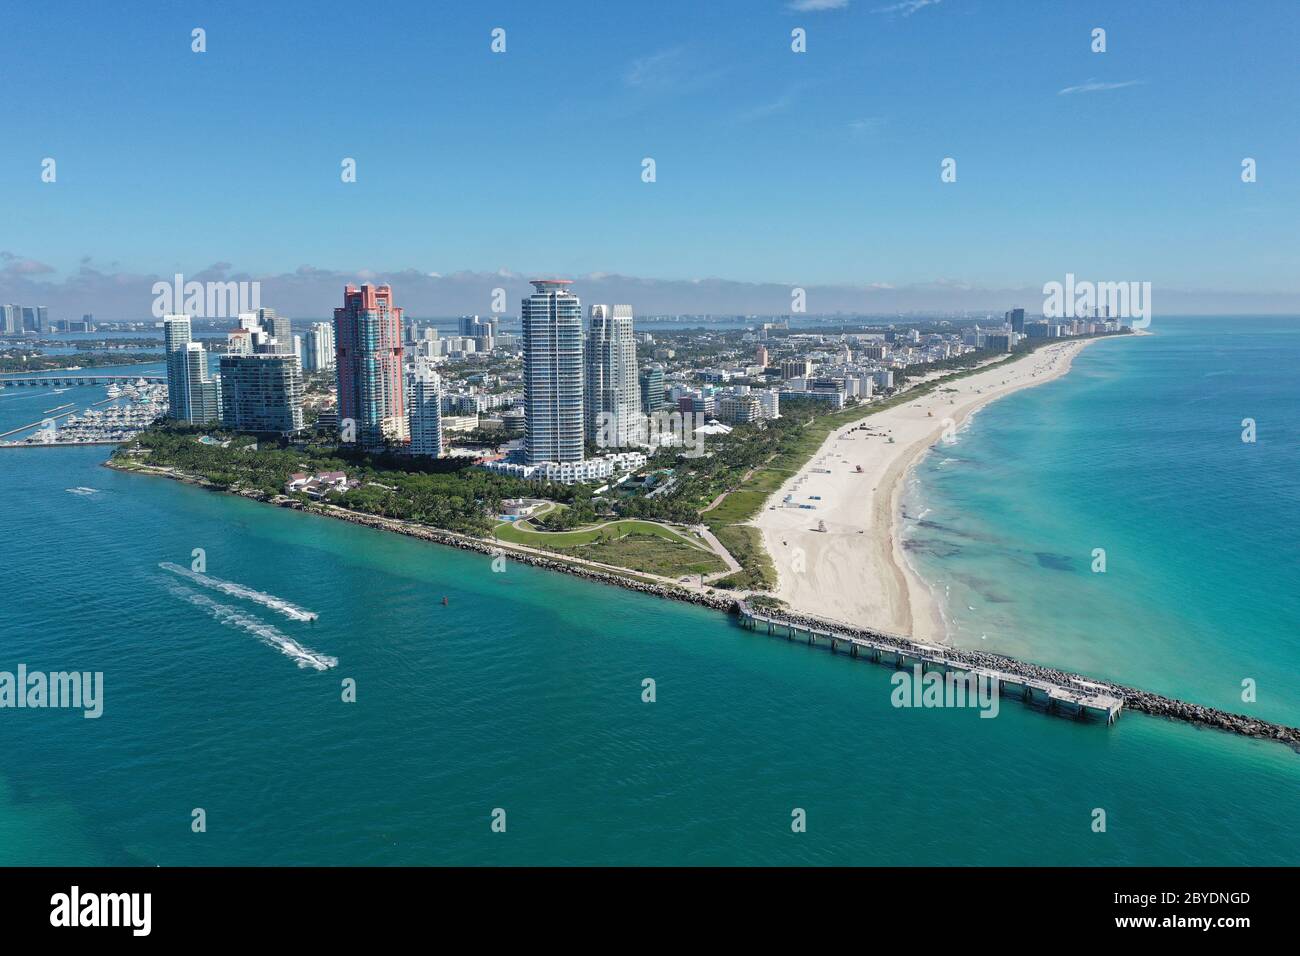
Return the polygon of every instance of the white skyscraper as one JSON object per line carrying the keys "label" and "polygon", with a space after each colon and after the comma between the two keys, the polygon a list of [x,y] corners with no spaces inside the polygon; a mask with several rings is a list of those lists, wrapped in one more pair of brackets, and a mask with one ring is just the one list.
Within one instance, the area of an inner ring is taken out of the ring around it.
{"label": "white skyscraper", "polygon": [[587,440],[611,447],[627,447],[639,438],[640,397],[633,326],[633,313],[631,305],[613,305],[592,305],[585,347],[585,384],[584,395]]}
{"label": "white skyscraper", "polygon": [[168,417],[187,422],[190,416],[189,403],[187,346],[191,341],[191,322],[188,315],[178,314],[164,315],[163,323],[169,402]]}
{"label": "white skyscraper", "polygon": [[325,322],[312,323],[308,332],[303,354],[305,369],[313,371],[323,371],[333,369],[335,365],[335,341],[333,325]]}
{"label": "white skyscraper", "polygon": [[184,359],[181,387],[181,394],[185,396],[185,420],[196,425],[221,420],[221,402],[220,379],[209,371],[206,351],[200,342],[189,341],[180,354]]}
{"label": "white skyscraper", "polygon": [[416,359],[408,410],[410,437],[410,451],[411,455],[438,457],[442,455],[444,450],[441,422],[442,391],[440,378],[426,357],[421,356]]}
{"label": "white skyscraper", "polygon": [[525,460],[530,464],[546,461],[575,462],[583,460],[583,363],[581,303],[568,289],[569,280],[531,280],[536,291],[522,301],[526,425]]}

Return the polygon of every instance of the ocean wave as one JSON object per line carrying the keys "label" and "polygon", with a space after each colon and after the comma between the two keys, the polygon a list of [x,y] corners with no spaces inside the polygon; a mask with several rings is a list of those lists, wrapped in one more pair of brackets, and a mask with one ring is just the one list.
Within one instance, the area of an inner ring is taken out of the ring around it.
{"label": "ocean wave", "polygon": [[167,588],[171,594],[191,604],[204,609],[216,620],[223,624],[253,634],[267,645],[278,649],[287,656],[295,660],[300,668],[313,668],[319,671],[324,671],[337,666],[337,658],[319,653],[303,646],[286,635],[273,625],[233,607],[221,604],[205,594],[191,590],[177,583],[167,582]]}
{"label": "ocean wave", "polygon": [[81,486],[65,489],[65,492],[78,495],[85,496],[96,494],[98,493],[98,489]]}
{"label": "ocean wave", "polygon": [[320,616],[315,612],[304,609],[276,596],[251,589],[237,583],[223,580],[190,570],[170,562],[160,562],[159,567],[188,579],[204,587],[254,602],[278,612],[293,620],[304,621],[314,621]]}

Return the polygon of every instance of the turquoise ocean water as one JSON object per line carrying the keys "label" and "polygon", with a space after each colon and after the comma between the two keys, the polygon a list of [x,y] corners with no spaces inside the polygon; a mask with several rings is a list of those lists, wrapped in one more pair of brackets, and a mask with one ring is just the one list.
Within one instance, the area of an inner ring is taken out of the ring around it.
{"label": "turquoise ocean water", "polygon": [[[496,575],[488,558],[101,467],[105,448],[0,450],[0,670],[103,670],[106,686],[103,718],[56,710],[0,710],[0,864],[632,863],[637,864],[1253,864],[1297,862],[1300,757],[1286,748],[1128,714],[1111,729],[1047,717],[1008,703],[992,721],[965,710],[894,710],[888,670],[740,630],[722,615],[512,564]],[[984,409],[953,451],[926,461],[911,506],[930,507],[935,526],[917,557],[941,578],[971,578],[972,611],[958,623],[988,645],[1230,704],[1238,673],[1258,679],[1260,714],[1294,715],[1297,666],[1294,561],[1283,561],[1296,510],[1295,369],[1296,325],[1232,334],[1190,324],[1143,341],[1093,345],[1066,378]],[[1015,448],[1026,471],[1036,466],[1025,445],[1053,464],[1052,480],[998,471],[1021,489],[1014,522],[985,501],[980,524],[959,525],[949,512],[980,480],[959,478]],[[1168,460],[1178,449],[1211,447],[1250,413],[1261,422],[1253,459],[1191,468]],[[264,602],[201,588],[158,565],[189,565],[193,548],[205,549],[208,573],[319,614],[315,621],[295,621]],[[101,391],[0,390],[0,431],[68,401],[98,401]],[[1066,517],[1047,519],[1046,493],[1072,501],[1114,496],[1067,539]],[[1203,335],[1216,356],[1203,383],[1171,371]],[[1080,575],[1092,546],[1108,547],[1105,581]],[[1126,412],[1109,431],[1093,421],[1122,388]],[[286,640],[338,666],[317,671],[283,650]],[[1100,432],[1128,448],[1120,464],[1090,446]],[[1040,630],[1039,589],[1054,602],[1051,632]],[[1095,393],[1089,417],[1075,415],[1072,392]],[[1016,569],[994,603],[979,568],[995,580]],[[807,810],[808,832],[791,832],[792,809]],[[193,808],[207,811],[207,833],[190,832]],[[357,702],[340,701],[342,679],[356,679]],[[1092,810],[1106,809],[1107,833],[1092,833]],[[507,832],[490,831],[491,812],[506,809]],[[642,703],[642,679],[656,680],[657,702]],[[1277,362],[1276,381],[1259,377],[1259,363]],[[1174,489],[1154,479],[1171,471],[1182,484]]]}
{"label": "turquoise ocean water", "polygon": [[[1277,319],[1172,319],[1153,325],[1151,337],[1100,341],[1083,350],[1068,376],[988,406],[976,414],[954,443],[935,448],[916,470],[905,505],[909,554],[946,603],[952,638],[963,646],[982,646],[1281,722],[1300,723],[1300,321]],[[1255,420],[1256,442],[1243,442],[1243,419]],[[1241,700],[1245,679],[1256,682],[1256,702]],[[1105,573],[1093,572],[1095,549],[1104,549]]]}

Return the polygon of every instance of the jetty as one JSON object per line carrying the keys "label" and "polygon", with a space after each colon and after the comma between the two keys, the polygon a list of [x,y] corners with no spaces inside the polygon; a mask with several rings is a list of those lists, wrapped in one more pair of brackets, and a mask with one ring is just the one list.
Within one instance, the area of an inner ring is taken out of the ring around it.
{"label": "jetty", "polygon": [[861,658],[898,669],[920,667],[922,672],[966,674],[991,681],[1001,696],[1015,699],[1048,713],[1077,719],[1102,721],[1111,725],[1119,718],[1124,706],[1124,699],[1104,692],[1100,686],[1090,682],[1070,683],[1052,681],[999,668],[984,666],[957,659],[948,648],[921,644],[899,637],[871,636],[834,630],[827,626],[816,626],[807,619],[779,617],[757,611],[742,600],[738,608],[740,623],[747,628],[827,647],[833,654],[843,649],[853,658]]}
{"label": "jetty", "polygon": [[0,440],[10,435],[40,428],[46,423],[75,414],[75,409],[62,413],[53,415],[43,419],[0,433]]}
{"label": "jetty", "polygon": [[922,644],[903,636],[853,628],[795,613],[756,608],[743,598],[735,604],[741,627],[814,645],[895,668],[921,667],[923,672],[953,672],[997,680],[1000,694],[1047,713],[1078,720],[1113,724],[1125,709],[1254,738],[1274,740],[1300,752],[1300,728],[1293,727],[1172,698],[1136,688],[986,652]]}
{"label": "jetty", "polygon": [[1281,742],[1300,753],[1300,728],[1278,724],[987,652],[919,644],[906,637],[855,628],[794,613],[755,607],[746,597],[712,589],[698,591],[657,583],[597,566],[584,566],[514,549],[498,542],[396,519],[367,514],[324,503],[306,504],[287,495],[272,495],[258,489],[221,488],[200,477],[151,466],[125,465],[111,458],[102,465],[117,470],[163,477],[274,505],[330,517],[494,557],[505,551],[512,561],[564,573],[635,592],[689,603],[738,616],[741,626],[793,639],[798,636],[812,644],[895,667],[920,665],[936,669],[941,663],[951,670],[998,677],[1000,692],[1061,716],[1086,720],[1100,717],[1109,725],[1126,709],[1244,736]]}

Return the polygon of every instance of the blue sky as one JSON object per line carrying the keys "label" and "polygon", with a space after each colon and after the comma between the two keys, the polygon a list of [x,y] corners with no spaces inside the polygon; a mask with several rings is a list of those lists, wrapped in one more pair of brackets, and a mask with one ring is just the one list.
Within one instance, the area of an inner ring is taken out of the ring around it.
{"label": "blue sky", "polygon": [[[384,3],[21,3],[7,5],[0,28],[4,147],[0,152],[0,251],[13,295],[86,278],[198,272],[216,263],[236,274],[352,274],[544,272],[827,286],[1031,288],[1070,272],[1098,279],[1152,281],[1158,290],[1299,294],[1300,131],[1295,51],[1300,43],[1300,4],[1293,1],[1062,3],[1028,0],[689,2]],[[1240,182],[1242,157],[1257,159],[1259,182]],[[208,53],[191,53],[190,30],[206,28]],[[56,158],[58,182],[40,183],[41,159]],[[342,158],[357,159],[358,182],[340,183]],[[808,53],[790,52],[792,28],[806,28]],[[1090,30],[1107,29],[1107,53],[1090,52]],[[957,159],[957,183],[940,183],[940,161]],[[506,29],[507,53],[489,51],[492,28]],[[641,182],[641,158],[656,159],[657,182]]]}

